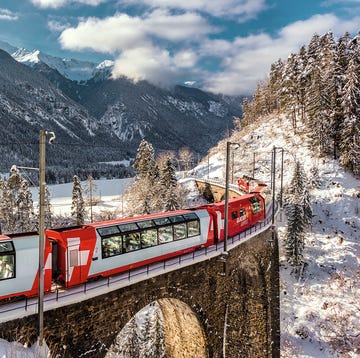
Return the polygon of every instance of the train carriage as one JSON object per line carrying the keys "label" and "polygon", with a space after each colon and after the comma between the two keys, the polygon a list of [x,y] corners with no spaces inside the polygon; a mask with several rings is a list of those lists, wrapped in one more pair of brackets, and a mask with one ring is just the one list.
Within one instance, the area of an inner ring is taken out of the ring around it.
{"label": "train carriage", "polygon": [[94,277],[111,275],[137,267],[192,251],[202,246],[208,246],[214,243],[213,221],[206,209],[192,211],[185,210],[103,222],[94,223],[71,229],[47,230],[46,237],[57,245],[57,252],[53,259],[56,260],[56,278],[67,287],[74,286]]}
{"label": "train carriage", "polygon": [[[265,202],[263,197],[257,193],[250,193],[237,198],[229,199],[228,206],[228,236],[230,237],[236,235],[241,232],[254,225],[258,222],[265,219]],[[224,201],[206,205],[208,211],[213,212],[221,220],[213,220],[218,225],[214,228],[216,233],[215,240],[220,241],[224,240],[225,205]]]}
{"label": "train carriage", "polygon": [[[193,209],[173,211],[87,224],[75,227],[45,230],[44,259],[45,270],[44,277],[44,292],[50,291],[52,282],[56,281],[66,287],[76,286],[90,279],[101,276],[105,277],[193,251],[201,247],[209,246],[224,240],[225,202],[204,205]],[[39,233],[25,233],[6,236],[0,234],[0,300],[20,296],[35,296],[38,292]],[[235,236],[265,218],[265,200],[262,189],[228,201],[228,237]]]}
{"label": "train carriage", "polygon": [[[23,233],[25,234],[8,235],[10,236],[0,235],[0,300],[16,296],[32,296],[37,294],[38,290],[39,245],[39,235],[36,233]],[[48,292],[51,288],[51,248],[49,242],[46,241],[44,251],[44,266],[45,270],[44,275],[44,290]]]}

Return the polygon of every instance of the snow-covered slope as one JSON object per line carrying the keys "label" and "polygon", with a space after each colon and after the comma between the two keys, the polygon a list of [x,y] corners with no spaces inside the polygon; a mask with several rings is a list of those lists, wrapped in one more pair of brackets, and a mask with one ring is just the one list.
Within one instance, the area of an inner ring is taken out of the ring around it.
{"label": "snow-covered slope", "polygon": [[[278,190],[280,185],[281,159],[281,147],[284,151],[284,185],[290,181],[293,173],[293,165],[296,159],[302,163],[308,176],[311,167],[316,166],[319,170],[322,181],[321,188],[311,191],[313,215],[313,223],[306,235],[304,256],[306,262],[300,280],[292,272],[292,268],[286,261],[282,248],[286,230],[285,214],[278,216],[278,228],[280,236],[280,247],[281,357],[286,358],[307,358],[360,357],[360,234],[360,180],[340,167],[337,161],[326,157],[319,158],[309,148],[304,128],[297,128],[296,135],[288,120],[284,117],[271,116],[233,135],[229,140],[235,143],[239,143],[239,147],[232,146],[234,157],[234,168],[232,172],[234,178],[255,173],[255,177],[270,183],[271,150],[277,146],[277,172],[276,181]],[[225,140],[213,152],[209,162],[210,177],[224,177]],[[208,162],[195,169],[198,175],[207,176]]]}

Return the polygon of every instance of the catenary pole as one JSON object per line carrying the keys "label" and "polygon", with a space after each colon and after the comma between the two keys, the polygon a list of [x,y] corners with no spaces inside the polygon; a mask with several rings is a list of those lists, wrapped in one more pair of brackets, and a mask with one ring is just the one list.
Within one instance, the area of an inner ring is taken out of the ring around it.
{"label": "catenary pole", "polygon": [[45,183],[45,149],[46,131],[42,130],[41,129],[39,142],[40,148],[39,177],[39,184],[40,188],[39,193],[39,255],[38,283],[38,323],[39,345],[42,346],[43,344],[43,328],[44,322],[43,318],[44,304],[43,305],[44,297],[44,249],[45,245],[44,228],[45,227],[44,222],[44,213]]}

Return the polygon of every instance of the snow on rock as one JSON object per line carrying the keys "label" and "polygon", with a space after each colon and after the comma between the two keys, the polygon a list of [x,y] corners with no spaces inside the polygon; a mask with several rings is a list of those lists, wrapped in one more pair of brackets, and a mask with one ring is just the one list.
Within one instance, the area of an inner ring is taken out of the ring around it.
{"label": "snow on rock", "polygon": [[0,339],[0,357],[3,358],[25,358],[23,357],[30,358],[50,358],[51,356],[49,349],[45,343],[41,347],[36,343],[30,347],[25,346],[17,342],[8,342],[4,340]]}

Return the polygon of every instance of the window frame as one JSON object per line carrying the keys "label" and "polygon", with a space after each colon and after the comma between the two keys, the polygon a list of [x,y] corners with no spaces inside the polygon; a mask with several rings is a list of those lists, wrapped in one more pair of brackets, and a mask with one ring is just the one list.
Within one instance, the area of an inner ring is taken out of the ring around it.
{"label": "window frame", "polygon": [[2,281],[10,279],[15,279],[16,277],[16,252],[13,241],[2,241],[0,244],[10,244],[10,248],[9,249],[5,249],[2,251],[0,251],[0,258],[2,258],[6,256],[12,258],[12,263],[9,264],[12,270],[11,271],[12,275],[7,277],[4,277],[0,276],[0,281]]}

